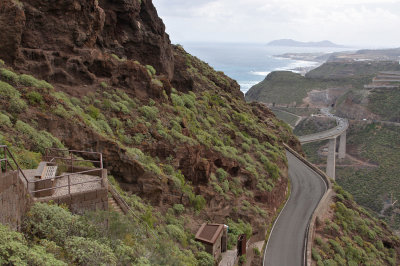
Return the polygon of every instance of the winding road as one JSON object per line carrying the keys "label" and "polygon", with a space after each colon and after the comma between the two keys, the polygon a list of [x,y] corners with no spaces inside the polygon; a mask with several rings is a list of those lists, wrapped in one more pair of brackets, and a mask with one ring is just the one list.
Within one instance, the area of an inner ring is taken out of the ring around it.
{"label": "winding road", "polygon": [[320,175],[315,172],[287,150],[287,155],[289,167],[289,177],[291,181],[291,192],[290,197],[277,219],[272,229],[265,251],[264,256],[263,265],[274,266],[289,266],[304,265],[305,257],[305,239],[310,219],[316,207],[326,191],[327,187]]}

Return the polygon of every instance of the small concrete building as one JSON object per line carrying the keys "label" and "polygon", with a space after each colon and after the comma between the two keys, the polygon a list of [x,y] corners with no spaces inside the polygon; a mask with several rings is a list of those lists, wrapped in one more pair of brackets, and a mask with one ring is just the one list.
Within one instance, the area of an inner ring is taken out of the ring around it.
{"label": "small concrete building", "polygon": [[203,243],[205,247],[206,252],[210,253],[214,258],[217,262],[222,252],[227,251],[227,226],[223,224],[208,224],[204,223],[200,228],[196,234],[195,239]]}

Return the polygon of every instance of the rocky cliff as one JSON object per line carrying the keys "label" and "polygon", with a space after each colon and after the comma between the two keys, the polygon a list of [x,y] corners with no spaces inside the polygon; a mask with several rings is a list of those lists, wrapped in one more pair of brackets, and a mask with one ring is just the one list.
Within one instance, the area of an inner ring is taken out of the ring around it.
{"label": "rocky cliff", "polygon": [[[34,168],[46,147],[64,147],[81,150],[95,150],[104,153],[105,166],[127,193],[138,195],[151,210],[143,218],[152,226],[176,240],[176,232],[184,234],[185,241],[178,237],[179,248],[185,249],[201,223],[207,221],[250,226],[249,235],[261,239],[276,210],[285,199],[287,188],[287,163],[282,143],[286,142],[299,151],[300,145],[288,126],[277,120],[270,110],[259,104],[246,104],[237,82],[214,70],[205,63],[185,52],[181,46],[172,46],[163,24],[150,0],[112,0],[56,1],[0,0],[0,39],[4,40],[0,45],[0,76],[1,110],[0,142],[10,145],[25,167]],[[183,206],[173,219],[167,219],[173,206]]]}

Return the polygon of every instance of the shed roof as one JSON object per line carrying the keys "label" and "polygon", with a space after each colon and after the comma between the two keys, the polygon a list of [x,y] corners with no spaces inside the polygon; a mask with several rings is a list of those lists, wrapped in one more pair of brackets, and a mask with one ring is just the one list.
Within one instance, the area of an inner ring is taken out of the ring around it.
{"label": "shed roof", "polygon": [[214,244],[218,238],[221,234],[224,227],[224,225],[222,224],[208,224],[204,223],[200,228],[196,234],[195,239],[205,243]]}

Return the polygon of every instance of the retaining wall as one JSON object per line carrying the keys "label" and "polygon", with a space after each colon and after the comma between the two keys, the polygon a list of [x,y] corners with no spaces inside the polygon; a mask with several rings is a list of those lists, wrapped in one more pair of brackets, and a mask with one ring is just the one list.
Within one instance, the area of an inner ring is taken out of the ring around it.
{"label": "retaining wall", "polygon": [[0,223],[8,225],[12,228],[17,230],[20,228],[23,218],[25,214],[29,209],[33,202],[32,198],[27,190],[25,185],[18,175],[18,171],[11,171],[13,172],[0,173]]}
{"label": "retaining wall", "polygon": [[54,203],[67,205],[72,212],[77,214],[81,214],[87,211],[104,210],[108,210],[108,189],[107,170],[103,169],[101,174],[102,176],[101,184],[101,188],[94,190],[74,193],[57,197],[51,196],[53,197],[39,198],[34,198],[35,202],[46,202],[53,201]]}

